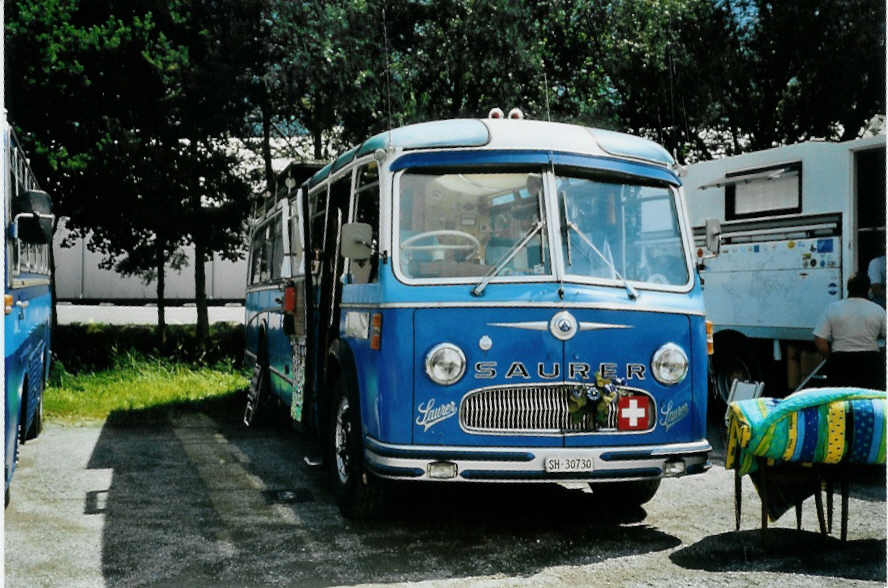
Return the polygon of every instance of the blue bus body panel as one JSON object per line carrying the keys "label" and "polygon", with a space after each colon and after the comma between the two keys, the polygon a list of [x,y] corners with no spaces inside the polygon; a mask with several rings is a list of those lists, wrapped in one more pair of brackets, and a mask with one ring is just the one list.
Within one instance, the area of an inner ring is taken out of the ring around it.
{"label": "blue bus body panel", "polygon": [[[411,443],[411,430],[410,423],[413,380],[411,361],[403,359],[413,356],[413,335],[412,312],[399,309],[385,310],[379,307],[383,290],[380,284],[347,285],[343,289],[341,324],[341,336],[352,352],[354,360],[361,403],[362,417],[366,434],[378,439],[384,439],[397,443]],[[370,349],[370,329],[358,336],[350,335],[345,324],[354,317],[369,325],[372,314],[380,314],[382,318],[382,338],[379,350]]]}
{"label": "blue bus body panel", "polygon": [[[413,443],[427,445],[509,445],[560,446],[562,442],[560,435],[515,436],[467,434],[461,430],[457,413],[463,395],[476,388],[509,384],[551,383],[537,376],[538,363],[543,363],[549,373],[553,373],[552,363],[563,363],[563,344],[552,336],[547,329],[541,331],[494,325],[515,325],[537,322],[548,324],[554,310],[535,308],[432,308],[416,310],[414,315],[415,349],[414,362]],[[433,346],[444,342],[456,344],[466,355],[466,372],[458,383],[449,386],[436,385],[425,373],[424,360]],[[489,351],[480,350],[479,340],[487,335],[493,343]],[[475,377],[476,364],[482,364],[485,376],[495,372],[495,377]],[[432,416],[437,412],[441,420],[436,422]],[[558,383],[564,379],[559,374]]]}
{"label": "blue bus body panel", "polygon": [[290,372],[292,349],[288,338],[283,331],[283,316],[280,299],[283,295],[283,285],[249,291],[246,296],[245,307],[245,329],[246,349],[258,356],[260,331],[264,332],[270,375],[271,391],[289,407],[292,397],[292,376]]}
{"label": "blue bus body panel", "polygon": [[[344,286],[341,335],[353,352],[361,397],[365,434],[384,443],[431,446],[568,447],[572,446],[635,445],[697,441],[705,437],[706,372],[707,366],[702,298],[698,281],[689,292],[640,291],[638,300],[630,300],[623,288],[564,283],[564,299],[557,296],[558,283],[490,283],[482,297],[470,297],[471,285],[406,286],[396,280],[388,263],[381,266],[380,284]],[[626,385],[644,390],[653,396],[657,413],[654,429],[647,433],[520,435],[489,435],[464,432],[454,411],[467,391],[490,386],[570,382],[570,362],[588,363],[593,371],[604,369],[608,376],[628,377]],[[433,346],[443,342],[456,343],[466,354],[466,373],[455,385],[443,386],[433,383],[425,373],[425,356]],[[660,346],[668,342],[679,344],[689,357],[689,374],[682,383],[664,387],[649,374],[651,357]],[[548,323],[556,312],[567,309],[580,322],[620,325],[627,327],[580,332],[566,343],[555,339],[548,330],[521,329],[520,323]],[[369,349],[369,336],[350,336],[346,327],[349,313],[363,314],[367,325],[373,313],[382,314],[382,345],[379,351]],[[439,415],[452,414],[429,425],[425,415],[437,406]],[[485,352],[478,342],[486,335],[493,345]]]}
{"label": "blue bus body panel", "polygon": [[[15,440],[19,429],[28,430],[33,422],[43,390],[47,366],[45,359],[49,348],[51,301],[48,285],[40,285],[7,291],[13,296],[13,311],[5,317],[5,407],[5,449],[6,483],[8,488],[15,465]],[[23,402],[27,409],[23,420],[21,413]],[[15,306],[16,302],[28,303],[24,308]],[[23,385],[27,377],[27,386]]]}

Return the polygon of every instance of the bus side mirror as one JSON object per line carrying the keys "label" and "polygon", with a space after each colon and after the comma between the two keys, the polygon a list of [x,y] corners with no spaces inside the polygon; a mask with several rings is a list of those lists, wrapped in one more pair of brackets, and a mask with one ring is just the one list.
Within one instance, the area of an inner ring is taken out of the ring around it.
{"label": "bus side mirror", "polygon": [[52,204],[50,196],[46,192],[39,190],[29,190],[15,197],[12,202],[13,214],[13,222],[12,235],[27,243],[34,244],[51,243],[54,217],[52,213]]}
{"label": "bus side mirror", "polygon": [[706,247],[713,256],[717,256],[720,252],[721,236],[720,220],[712,218],[710,219],[706,219],[705,224],[706,235],[705,240]]}
{"label": "bus side mirror", "polygon": [[349,223],[342,226],[341,251],[342,256],[357,261],[369,259],[372,253],[372,229],[370,225],[366,223]]}

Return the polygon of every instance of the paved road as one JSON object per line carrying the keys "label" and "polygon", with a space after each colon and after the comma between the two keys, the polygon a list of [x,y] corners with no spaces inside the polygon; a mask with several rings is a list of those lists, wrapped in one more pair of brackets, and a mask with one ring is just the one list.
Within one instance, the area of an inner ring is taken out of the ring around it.
{"label": "paved road", "polygon": [[848,545],[819,538],[812,500],[806,504],[803,531],[795,531],[791,512],[778,521],[764,550],[757,534],[759,501],[748,479],[744,481],[743,531],[733,532],[732,475],[717,464],[705,475],[664,481],[659,494],[643,509],[623,511],[611,504],[597,504],[590,494],[558,487],[444,486],[398,490],[395,512],[382,522],[356,523],[342,519],[327,490],[323,472],[302,466],[307,447],[299,435],[271,427],[248,431],[201,413],[186,413],[159,427],[127,428],[102,423],[69,427],[49,422],[41,438],[26,445],[13,484],[13,499],[5,514],[5,577],[7,586],[249,586],[278,585],[315,586],[422,582],[434,586],[614,585],[618,586],[885,585],[886,509],[883,484],[854,488]]}

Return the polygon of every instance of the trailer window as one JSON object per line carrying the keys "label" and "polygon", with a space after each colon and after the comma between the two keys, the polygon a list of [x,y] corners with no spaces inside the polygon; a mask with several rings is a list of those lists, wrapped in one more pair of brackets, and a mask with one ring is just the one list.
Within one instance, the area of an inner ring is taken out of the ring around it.
{"label": "trailer window", "polygon": [[783,165],[740,171],[726,174],[725,197],[725,206],[726,220],[731,220],[800,213],[802,208],[802,186],[801,182],[802,164],[798,162]]}

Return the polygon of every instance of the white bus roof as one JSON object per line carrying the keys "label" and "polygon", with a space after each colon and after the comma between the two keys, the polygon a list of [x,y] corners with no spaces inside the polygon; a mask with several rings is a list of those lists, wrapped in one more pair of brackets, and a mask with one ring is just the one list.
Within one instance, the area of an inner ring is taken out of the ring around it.
{"label": "white bus roof", "polygon": [[353,160],[373,153],[378,149],[392,148],[399,150],[476,148],[488,150],[537,150],[633,159],[668,168],[674,165],[674,160],[666,150],[655,142],[627,134],[569,124],[530,120],[502,119],[453,119],[428,122],[405,126],[378,134],[357,147],[347,151],[315,174],[310,181],[311,187],[322,181],[332,172],[343,167]]}

